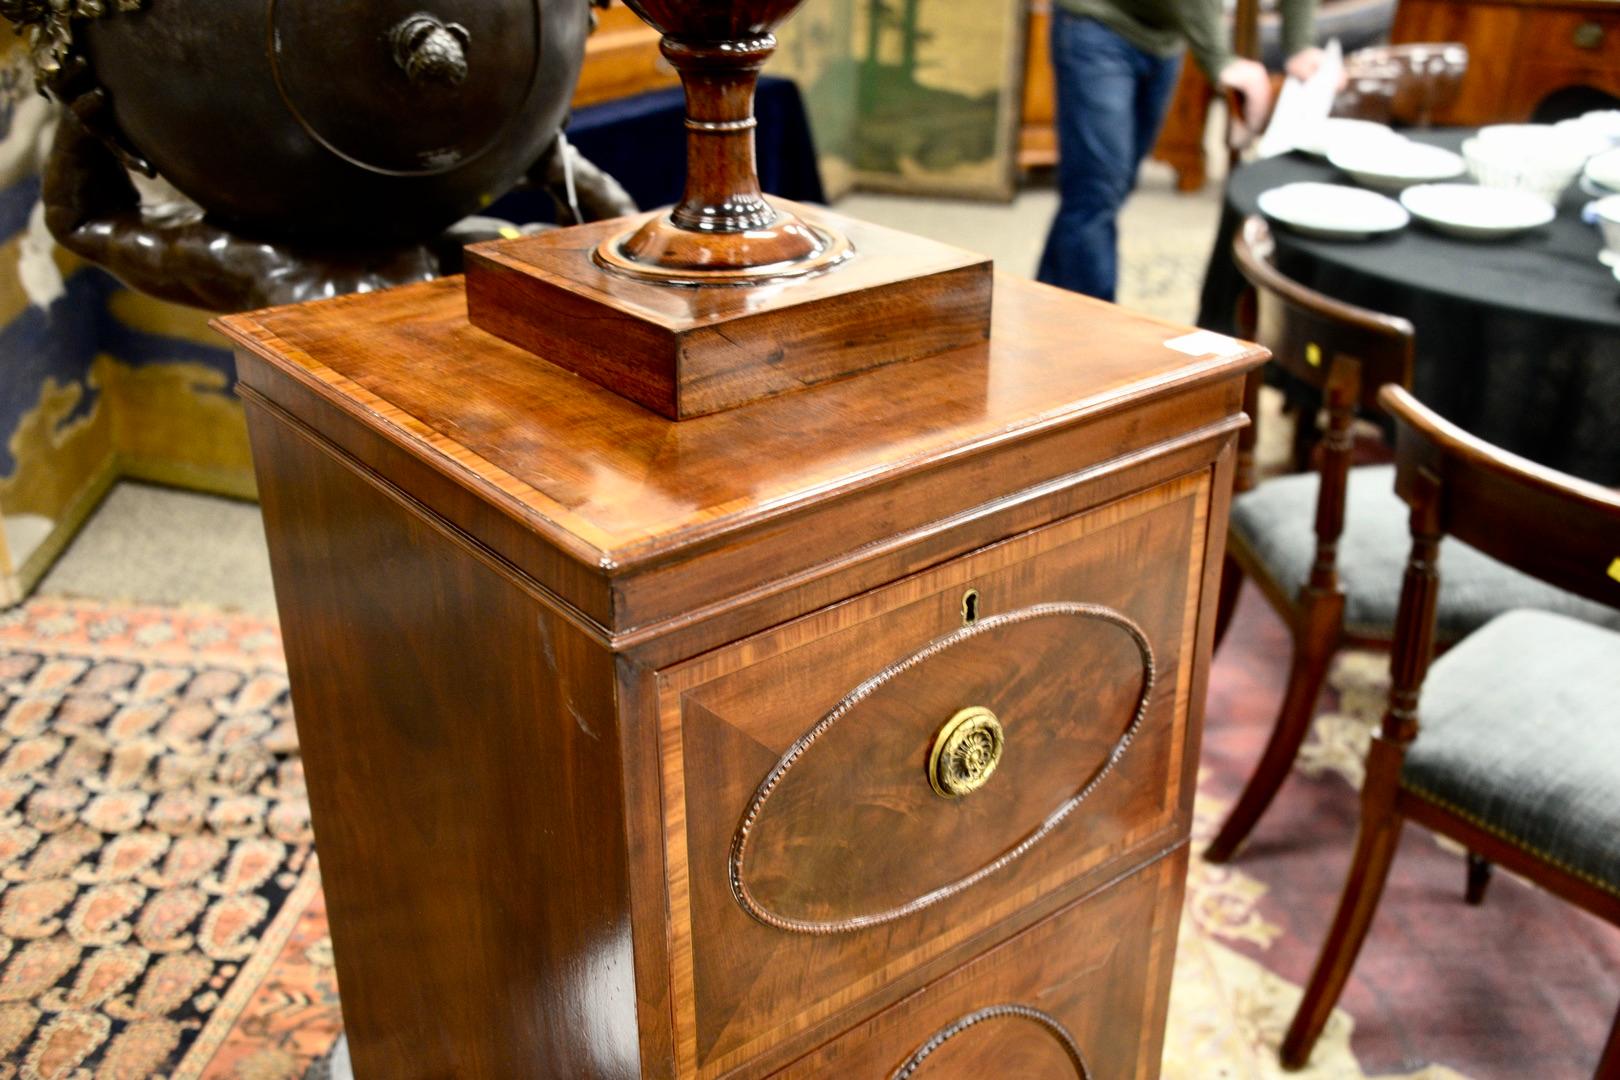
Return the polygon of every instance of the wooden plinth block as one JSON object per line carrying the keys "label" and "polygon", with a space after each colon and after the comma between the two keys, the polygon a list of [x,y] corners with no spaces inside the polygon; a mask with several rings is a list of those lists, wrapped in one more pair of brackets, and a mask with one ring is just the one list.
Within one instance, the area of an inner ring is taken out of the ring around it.
{"label": "wooden plinth block", "polygon": [[605,270],[592,259],[597,245],[635,225],[638,219],[619,219],[468,248],[467,293],[470,320],[480,328],[675,420],[710,414],[891,363],[921,358],[988,340],[992,295],[992,261],[987,257],[822,210],[773,200],[811,223],[839,230],[851,240],[855,252],[848,261],[823,275],[753,287],[673,286],[637,281]]}

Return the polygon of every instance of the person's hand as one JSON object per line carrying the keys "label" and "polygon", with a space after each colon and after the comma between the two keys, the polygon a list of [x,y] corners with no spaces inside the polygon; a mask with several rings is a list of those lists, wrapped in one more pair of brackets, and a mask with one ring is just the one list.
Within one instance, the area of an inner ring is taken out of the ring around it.
{"label": "person's hand", "polygon": [[1269,74],[1263,65],[1256,61],[1242,58],[1234,58],[1223,67],[1218,78],[1219,85],[1224,89],[1233,91],[1239,96],[1243,125],[1250,132],[1258,132],[1262,130],[1271,108],[1272,88]]}
{"label": "person's hand", "polygon": [[1314,46],[1301,49],[1286,60],[1285,69],[1288,75],[1302,82],[1309,81],[1321,67],[1325,54],[1322,49]]}
{"label": "person's hand", "polygon": [[[1308,80],[1316,74],[1322,65],[1326,55],[1323,49],[1316,47],[1308,47],[1298,51],[1286,61],[1285,69],[1288,75],[1303,82]],[[1337,90],[1343,90],[1348,84],[1347,72],[1341,69]]]}

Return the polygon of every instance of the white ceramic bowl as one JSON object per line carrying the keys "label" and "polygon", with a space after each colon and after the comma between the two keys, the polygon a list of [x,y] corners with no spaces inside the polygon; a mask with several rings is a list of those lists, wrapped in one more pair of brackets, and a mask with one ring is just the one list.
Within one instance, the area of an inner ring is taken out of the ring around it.
{"label": "white ceramic bowl", "polygon": [[1608,140],[1611,146],[1620,146],[1620,110],[1601,110],[1586,113],[1572,121],[1600,134]]}
{"label": "white ceramic bowl", "polygon": [[1325,239],[1364,239],[1402,229],[1411,221],[1408,212],[1392,199],[1356,187],[1310,182],[1300,182],[1280,186],[1262,193],[1258,201],[1259,210],[1268,218],[1304,235]]}
{"label": "white ceramic bowl", "polygon": [[1608,147],[1606,138],[1577,121],[1556,124],[1499,124],[1483,126],[1475,136],[1485,144],[1511,146],[1521,151],[1548,155],[1577,154],[1588,156]]}
{"label": "white ceramic bowl", "polygon": [[1620,144],[1620,137],[1610,131],[1604,121],[1586,117],[1600,117],[1604,114],[1592,113],[1585,117],[1561,121],[1553,126],[1554,133],[1582,149],[1589,156],[1603,152]]}
{"label": "white ceramic bowl", "polygon": [[1620,268],[1620,195],[1613,195],[1600,199],[1592,205],[1603,234],[1605,247],[1598,258],[1612,267]]}
{"label": "white ceramic bowl", "polygon": [[1555,205],[1563,192],[1583,169],[1586,159],[1583,154],[1571,150],[1567,144],[1557,140],[1540,141],[1538,137],[1522,141],[1513,139],[1475,137],[1464,142],[1462,150],[1470,174],[1483,186],[1534,192]]}
{"label": "white ceramic bowl", "polygon": [[1583,176],[1583,188],[1589,194],[1597,196],[1620,193],[1620,147],[1594,156],[1585,164]]}
{"label": "white ceramic bowl", "polygon": [[1364,186],[1384,191],[1397,192],[1411,185],[1449,180],[1462,175],[1466,169],[1465,160],[1449,150],[1407,140],[1394,141],[1355,142],[1334,148],[1329,155],[1329,162]]}
{"label": "white ceramic bowl", "polygon": [[1556,216],[1555,206],[1533,193],[1476,186],[1467,184],[1415,185],[1402,193],[1400,203],[1416,218],[1440,232],[1470,240],[1490,240],[1506,238],[1550,223]]}

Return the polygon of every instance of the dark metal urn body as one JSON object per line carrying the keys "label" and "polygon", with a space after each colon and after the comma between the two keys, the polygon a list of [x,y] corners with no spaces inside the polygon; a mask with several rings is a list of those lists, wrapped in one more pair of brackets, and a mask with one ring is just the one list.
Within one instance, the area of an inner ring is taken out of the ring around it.
{"label": "dark metal urn body", "polygon": [[214,219],[247,236],[323,246],[419,240],[501,196],[545,150],[562,124],[580,68],[589,15],[587,0],[361,0],[335,5],[328,0],[148,0],[143,10],[92,19],[81,28],[94,75],[110,96],[113,118],[128,140],[166,179],[205,208]]}

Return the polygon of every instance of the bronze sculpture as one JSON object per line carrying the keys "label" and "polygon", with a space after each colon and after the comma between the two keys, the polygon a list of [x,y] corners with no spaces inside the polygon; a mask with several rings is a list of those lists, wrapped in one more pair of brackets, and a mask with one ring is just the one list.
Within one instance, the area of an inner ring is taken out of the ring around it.
{"label": "bronze sculpture", "polygon": [[[450,228],[526,178],[557,192],[565,167],[573,166],[583,216],[611,216],[635,209],[621,190],[557,139],[581,62],[592,0],[460,0],[424,13],[416,0],[370,0],[338,14],[317,0],[0,0],[0,15],[15,23],[31,47],[39,86],[66,108],[45,180],[46,217],[59,242],[145,292],[211,310],[238,310],[414,281],[458,268],[460,244],[492,235],[491,227]],[[191,202],[144,209],[126,170],[161,176]]]}

